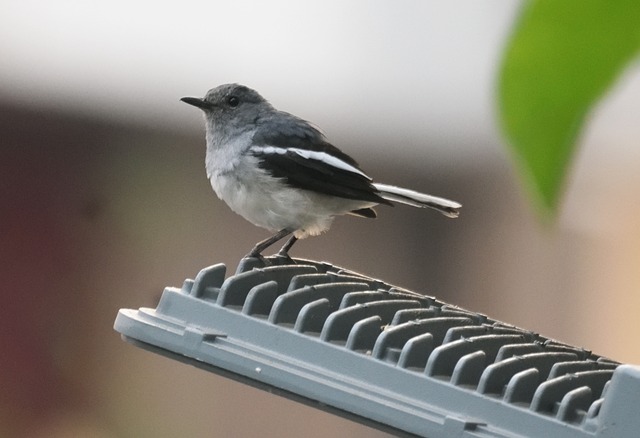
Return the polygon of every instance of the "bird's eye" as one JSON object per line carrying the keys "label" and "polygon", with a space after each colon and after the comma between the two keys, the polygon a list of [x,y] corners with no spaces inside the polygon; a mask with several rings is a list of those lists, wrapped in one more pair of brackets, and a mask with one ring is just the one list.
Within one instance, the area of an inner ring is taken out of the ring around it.
{"label": "bird's eye", "polygon": [[238,106],[240,102],[238,98],[235,96],[229,96],[227,99],[227,101],[228,105],[232,107],[236,107]]}

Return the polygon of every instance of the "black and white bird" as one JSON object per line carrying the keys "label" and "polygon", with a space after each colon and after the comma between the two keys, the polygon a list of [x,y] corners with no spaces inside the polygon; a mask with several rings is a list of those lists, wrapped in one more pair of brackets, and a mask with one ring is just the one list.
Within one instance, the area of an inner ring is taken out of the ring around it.
{"label": "black and white bird", "polygon": [[453,201],[386,184],[375,183],[359,166],[355,160],[331,144],[320,130],[310,123],[293,115],[276,109],[256,91],[240,84],[225,84],[209,90],[203,98],[185,97],[180,100],[203,110],[206,123],[206,171],[214,191],[234,211],[256,226],[275,231],[274,235],[256,244],[247,256],[259,257],[266,248],[287,236],[292,235],[279,252],[284,257],[298,239],[317,235],[328,230],[335,216],[347,214],[368,218],[377,217],[373,207],[379,204],[391,205],[395,202],[412,206],[432,208],[453,219],[458,216],[461,205]]}

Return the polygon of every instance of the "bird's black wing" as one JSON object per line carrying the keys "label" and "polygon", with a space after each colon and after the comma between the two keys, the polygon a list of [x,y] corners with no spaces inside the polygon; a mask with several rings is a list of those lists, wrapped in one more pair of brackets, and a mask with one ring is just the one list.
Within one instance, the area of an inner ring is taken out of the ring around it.
{"label": "bird's black wing", "polygon": [[281,178],[290,186],[337,197],[388,204],[392,204],[381,197],[369,178],[358,166],[357,162],[328,142],[320,131],[301,119],[282,112],[277,119],[258,126],[258,130],[253,138],[253,145],[248,152],[260,159],[260,166],[277,178]]}

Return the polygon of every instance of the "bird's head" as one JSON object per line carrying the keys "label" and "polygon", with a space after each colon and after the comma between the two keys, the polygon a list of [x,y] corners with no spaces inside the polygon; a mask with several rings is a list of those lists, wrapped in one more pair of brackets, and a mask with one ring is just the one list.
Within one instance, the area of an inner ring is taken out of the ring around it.
{"label": "bird's head", "polygon": [[212,130],[241,128],[255,122],[264,111],[272,108],[270,104],[256,91],[243,85],[237,84],[225,84],[212,89],[207,92],[204,98],[188,97],[183,97],[181,101],[201,109],[204,113],[205,119],[207,122],[207,128]]}

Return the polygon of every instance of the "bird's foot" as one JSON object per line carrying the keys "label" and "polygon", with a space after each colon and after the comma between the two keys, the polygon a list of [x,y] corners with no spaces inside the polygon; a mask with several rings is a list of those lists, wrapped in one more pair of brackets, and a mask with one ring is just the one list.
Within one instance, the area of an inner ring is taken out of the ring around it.
{"label": "bird's foot", "polygon": [[287,252],[281,250],[277,253],[274,256],[279,259],[280,262],[285,262],[281,264],[296,264],[296,263]]}

